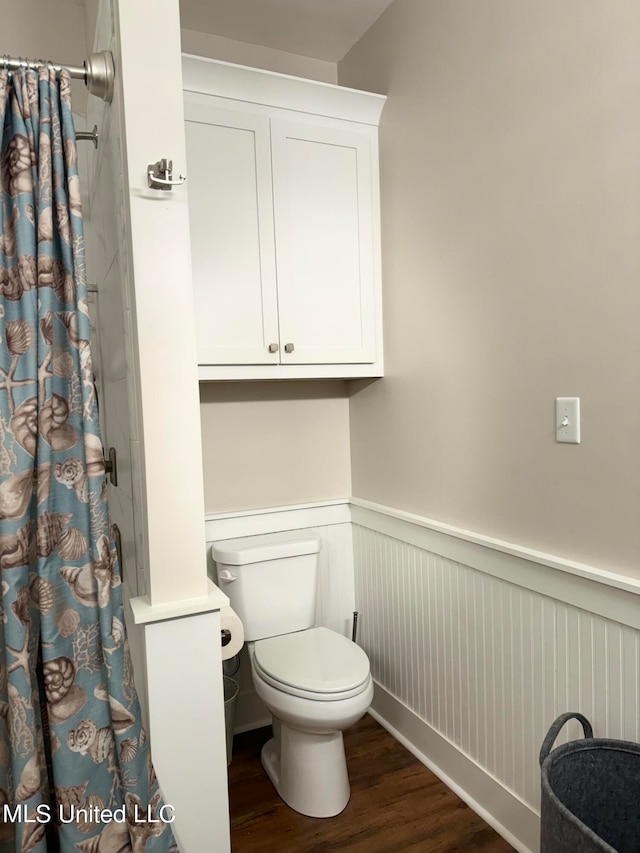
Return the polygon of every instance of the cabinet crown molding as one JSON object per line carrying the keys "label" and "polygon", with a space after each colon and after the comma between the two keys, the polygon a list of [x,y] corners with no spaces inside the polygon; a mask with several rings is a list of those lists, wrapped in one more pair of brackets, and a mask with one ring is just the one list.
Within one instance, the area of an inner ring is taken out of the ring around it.
{"label": "cabinet crown molding", "polygon": [[259,104],[366,124],[378,127],[386,95],[366,92],[333,84],[286,75],[279,73],[188,54],[182,55],[183,90]]}

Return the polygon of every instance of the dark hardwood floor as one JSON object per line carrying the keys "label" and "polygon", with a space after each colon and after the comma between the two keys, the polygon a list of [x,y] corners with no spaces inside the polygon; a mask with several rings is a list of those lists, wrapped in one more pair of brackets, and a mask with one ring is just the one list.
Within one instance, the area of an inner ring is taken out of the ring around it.
{"label": "dark hardwood floor", "polygon": [[319,819],[302,816],[285,805],[279,798],[263,770],[259,758],[261,746],[271,735],[270,728],[236,736],[232,763],[229,768],[232,853],[329,853],[333,851],[351,851],[355,853],[397,853],[404,850],[425,853],[442,853],[446,851],[484,851],[488,853],[506,853],[513,849],[373,719],[368,715],[345,733],[345,746],[351,784],[351,798],[345,810],[333,819]]}

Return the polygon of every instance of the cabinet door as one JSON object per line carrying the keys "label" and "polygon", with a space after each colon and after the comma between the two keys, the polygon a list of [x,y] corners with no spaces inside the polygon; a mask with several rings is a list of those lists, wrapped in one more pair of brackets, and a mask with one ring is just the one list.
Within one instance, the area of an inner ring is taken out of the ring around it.
{"label": "cabinet door", "polygon": [[[374,361],[375,353],[371,163],[370,139],[367,133],[272,119],[271,126],[273,182],[281,350],[282,364],[363,363]],[[293,351],[286,353],[286,344],[293,344]]]}
{"label": "cabinet door", "polygon": [[278,342],[278,328],[272,205],[269,121],[267,117],[231,111],[186,100],[185,111],[192,268],[196,312],[198,364],[278,364],[279,352],[269,353],[269,345]]}

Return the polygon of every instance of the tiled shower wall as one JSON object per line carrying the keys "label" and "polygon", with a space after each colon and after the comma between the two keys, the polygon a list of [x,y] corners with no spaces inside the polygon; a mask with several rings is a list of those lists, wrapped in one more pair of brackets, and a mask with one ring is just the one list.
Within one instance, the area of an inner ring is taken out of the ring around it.
{"label": "tiled shower wall", "polygon": [[[97,150],[92,152],[88,184],[88,209],[84,210],[88,283],[93,295],[97,333],[93,343],[101,422],[105,452],[112,446],[117,450],[118,486],[109,485],[109,501],[111,521],[119,526],[122,539],[122,569],[125,599],[144,593],[141,529],[136,529],[136,519],[141,517],[142,498],[139,456],[138,427],[135,402],[134,345],[132,337],[132,299],[128,268],[124,215],[124,189],[121,129],[121,95],[117,84],[111,106],[96,98],[89,98],[86,127],[98,127],[99,143]],[[94,50],[116,50],[113,3],[103,1],[98,15]],[[128,621],[129,637],[140,698],[145,711],[144,662],[139,631]]]}
{"label": "tiled shower wall", "polygon": [[[95,358],[102,396],[99,402],[105,448],[115,446],[118,457],[118,487],[109,486],[109,498],[112,521],[118,524],[122,534],[123,556],[123,572],[128,594],[138,595],[134,522],[134,493],[137,426],[135,408],[132,404],[135,382],[131,369],[134,362],[131,317],[131,296],[127,273],[123,210],[122,152],[120,133],[120,99],[117,87],[111,107],[94,98],[90,98],[87,126],[98,125],[99,145],[94,154],[89,184],[89,209],[86,213],[87,261],[89,284],[97,290],[97,318],[99,352]],[[114,49],[113,23],[110,3],[103,3],[98,21],[96,49]]]}
{"label": "tiled shower wall", "polygon": [[[591,720],[596,735],[640,741],[640,632],[634,628],[533,591],[382,533],[355,524],[354,531],[356,605],[360,612],[360,643],[369,655],[375,680],[430,727],[438,732],[536,812],[539,808],[539,750],[543,738],[554,718],[566,710],[579,710]],[[580,735],[575,723],[559,737],[559,742]]]}

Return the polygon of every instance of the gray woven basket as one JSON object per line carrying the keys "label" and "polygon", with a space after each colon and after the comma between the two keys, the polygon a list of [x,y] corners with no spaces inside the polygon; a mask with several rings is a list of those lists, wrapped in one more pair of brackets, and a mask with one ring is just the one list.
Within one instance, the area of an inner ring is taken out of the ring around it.
{"label": "gray woven basket", "polygon": [[[640,744],[618,740],[594,738],[591,724],[582,714],[570,712],[559,716],[547,733],[540,752],[541,778],[541,853],[640,853]],[[574,741],[551,750],[561,729],[567,721],[575,718],[581,723],[586,740]]]}

